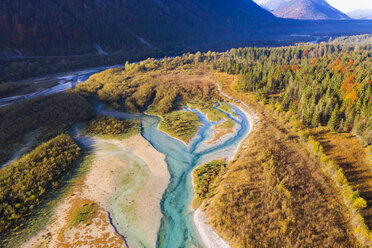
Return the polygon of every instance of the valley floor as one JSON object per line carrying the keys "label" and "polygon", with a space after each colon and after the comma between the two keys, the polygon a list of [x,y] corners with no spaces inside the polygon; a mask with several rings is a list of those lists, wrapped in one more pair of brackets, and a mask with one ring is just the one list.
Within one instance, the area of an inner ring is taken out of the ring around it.
{"label": "valley floor", "polygon": [[[253,95],[249,93],[237,92],[234,87],[238,77],[222,73],[214,73],[204,68],[198,68],[200,75],[208,82],[218,82],[221,96],[243,110],[249,119],[251,131],[247,139],[243,140],[235,157],[213,184],[213,192],[202,207],[194,213],[194,224],[206,247],[360,247],[364,246],[357,237],[351,214],[342,194],[336,184],[323,169],[319,159],[300,141],[299,136],[272,111],[253,100]],[[163,195],[169,184],[170,176],[164,154],[159,152],[138,133],[132,137],[120,140],[82,137],[80,142],[88,146],[92,146],[95,156],[88,173],[72,189],[70,194],[59,204],[52,219],[45,229],[25,243],[21,247],[121,247],[137,247],[139,244],[155,248],[162,215],[160,205]],[[328,132],[315,134],[316,139],[323,145],[325,153],[340,164],[354,189],[359,189],[361,195],[371,204],[371,170],[366,162],[366,153],[355,139],[338,136],[331,136]],[[76,225],[72,225],[75,211],[90,204],[94,205],[94,215],[89,221]],[[371,208],[367,207],[362,213],[370,226]],[[173,76],[177,79],[190,76],[181,71]],[[214,145],[222,140],[218,135],[216,139],[212,138]],[[237,130],[230,128],[230,135],[236,135]]]}

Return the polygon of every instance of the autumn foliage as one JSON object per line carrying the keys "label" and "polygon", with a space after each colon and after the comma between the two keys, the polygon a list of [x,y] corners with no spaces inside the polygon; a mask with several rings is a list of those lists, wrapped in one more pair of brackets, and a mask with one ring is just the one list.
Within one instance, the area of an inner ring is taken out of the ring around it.
{"label": "autumn foliage", "polygon": [[[239,75],[240,79],[237,88],[241,90],[255,92],[257,100],[267,104],[270,100],[273,104],[280,103],[284,109],[296,112],[304,124],[311,127],[324,126],[332,126],[332,131],[352,131],[363,139],[365,144],[372,144],[372,87],[371,83],[372,77],[372,57],[371,36],[366,35],[339,39],[331,43],[322,43],[318,45],[307,45],[279,48],[245,48],[233,49],[227,54],[212,62],[212,68],[217,70]],[[336,118],[337,123],[333,123]]]}
{"label": "autumn foliage", "polygon": [[52,191],[58,187],[65,174],[71,169],[74,163],[81,155],[80,149],[70,136],[63,134],[47,142],[42,144],[31,152],[12,164],[1,169],[0,174],[0,238],[12,229],[17,229],[23,226],[27,218],[32,215],[34,210],[49,194]]}

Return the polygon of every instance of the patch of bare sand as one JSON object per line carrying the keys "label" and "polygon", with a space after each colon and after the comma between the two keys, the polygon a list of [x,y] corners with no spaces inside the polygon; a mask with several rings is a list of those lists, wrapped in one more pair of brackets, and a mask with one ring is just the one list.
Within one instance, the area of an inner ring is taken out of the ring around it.
{"label": "patch of bare sand", "polygon": [[202,210],[198,209],[194,212],[193,219],[194,223],[199,235],[202,240],[202,241],[206,248],[230,248],[230,246],[220,237],[218,235],[212,228],[209,224],[207,220],[207,218],[205,214]]}
{"label": "patch of bare sand", "polygon": [[127,214],[130,215],[130,228],[135,237],[129,237],[128,240],[129,246],[131,243],[131,239],[135,238],[148,247],[156,247],[157,235],[160,225],[162,216],[160,204],[163,194],[168,186],[170,177],[167,165],[165,161],[165,155],[157,151],[142,137],[133,136],[130,139],[119,141],[124,147],[129,148],[134,155],[142,160],[148,167],[149,172],[146,180],[134,194],[132,194],[127,198],[131,205],[136,207],[131,207]]}

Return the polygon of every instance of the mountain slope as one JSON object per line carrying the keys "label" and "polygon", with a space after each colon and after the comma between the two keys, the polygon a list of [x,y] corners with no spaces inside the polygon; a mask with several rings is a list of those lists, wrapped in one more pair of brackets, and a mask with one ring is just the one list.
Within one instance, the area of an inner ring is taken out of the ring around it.
{"label": "mountain slope", "polygon": [[255,4],[250,0],[207,0],[203,1],[191,0],[139,0],[135,1],[127,0],[36,0],[31,2],[24,0],[3,0],[0,4],[0,50],[23,48],[27,53],[48,54],[76,54],[87,53],[95,51],[96,43],[106,51],[113,51],[121,49],[127,50],[144,47],[154,46],[166,47],[170,44],[188,43],[210,39],[212,35],[223,32],[228,34],[244,27],[256,27],[275,20],[273,15]]}
{"label": "mountain slope", "polygon": [[372,20],[372,9],[358,9],[360,10],[355,10],[348,13],[346,14],[350,17],[354,19],[355,19]]}
{"label": "mountain slope", "polygon": [[273,11],[277,9],[284,4],[291,0],[255,0],[256,3],[262,7],[270,11]]}
{"label": "mountain slope", "polygon": [[271,11],[274,15],[278,17],[295,19],[318,20],[324,20],[328,19],[337,20],[350,19],[347,15],[341,12],[327,3],[325,0],[255,0],[258,4],[267,9]]}

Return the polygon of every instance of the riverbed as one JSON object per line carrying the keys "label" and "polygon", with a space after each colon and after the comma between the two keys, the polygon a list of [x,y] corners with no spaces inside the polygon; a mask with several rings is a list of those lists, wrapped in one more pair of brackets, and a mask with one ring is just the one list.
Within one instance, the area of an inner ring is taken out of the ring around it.
{"label": "riverbed", "polygon": [[[163,216],[157,238],[156,247],[167,247],[171,248],[180,247],[204,247],[202,240],[195,228],[193,217],[194,212],[191,208],[191,202],[193,195],[193,190],[191,182],[191,172],[197,166],[209,161],[216,159],[224,159],[229,160],[233,158],[241,141],[247,134],[250,127],[246,116],[241,110],[233,106],[234,117],[227,113],[229,117],[237,124],[237,134],[226,139],[222,139],[211,145],[206,143],[214,132],[209,131],[218,123],[209,121],[204,114],[195,109],[187,109],[197,114],[202,122],[202,126],[200,127],[196,136],[188,146],[176,139],[158,130],[158,126],[160,118],[153,116],[124,114],[120,112],[109,110],[101,110],[100,114],[104,114],[113,117],[126,119],[131,118],[141,118],[142,126],[142,136],[157,150],[166,155],[166,161],[171,177],[170,182],[162,198],[161,205]],[[126,217],[121,216],[122,211],[115,202],[111,202],[113,217],[115,224],[118,228],[127,238],[130,247],[140,247],[144,243],[141,239],[140,235],[132,235],[128,231],[126,222],[120,222],[119,220]]]}
{"label": "riverbed", "polygon": [[67,89],[74,88],[77,84],[82,83],[89,79],[90,76],[110,68],[116,68],[122,65],[115,65],[113,66],[90,68],[82,70],[73,71],[54,74],[33,78],[16,82],[17,84],[25,86],[27,85],[30,90],[26,90],[26,92],[20,93],[14,93],[6,97],[0,98],[0,107],[2,107],[15,103],[40,96],[45,96],[66,91]]}

